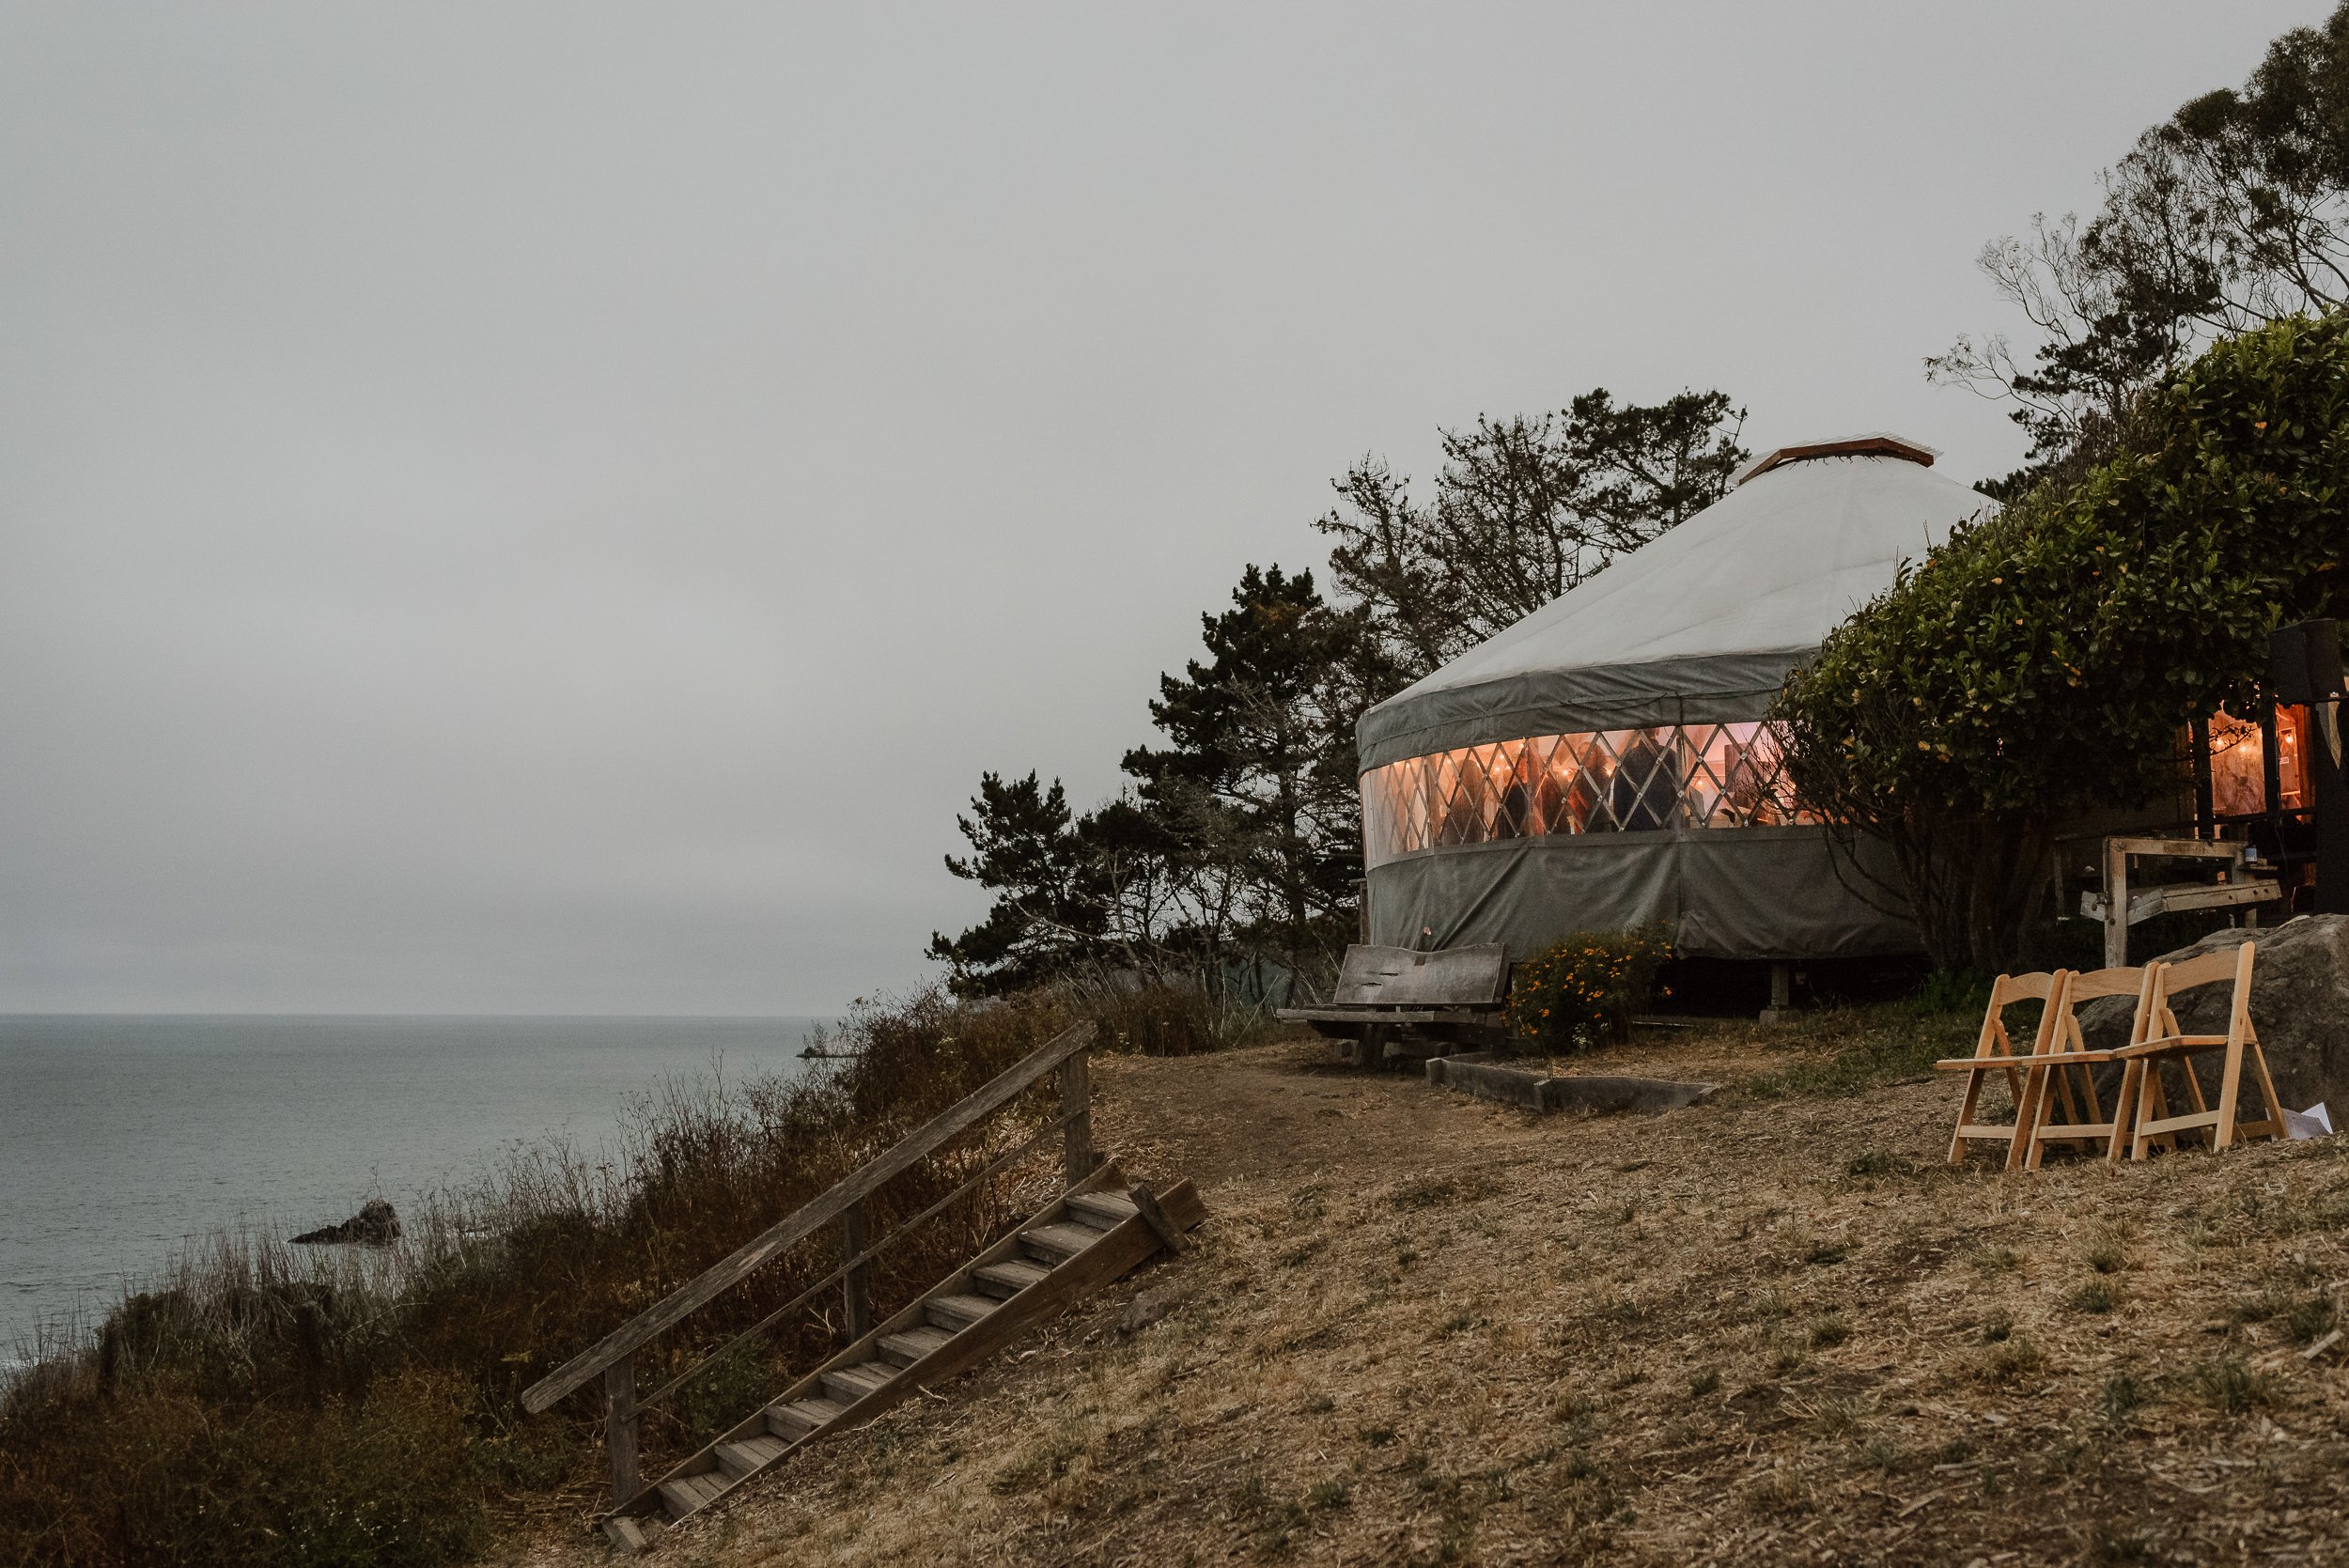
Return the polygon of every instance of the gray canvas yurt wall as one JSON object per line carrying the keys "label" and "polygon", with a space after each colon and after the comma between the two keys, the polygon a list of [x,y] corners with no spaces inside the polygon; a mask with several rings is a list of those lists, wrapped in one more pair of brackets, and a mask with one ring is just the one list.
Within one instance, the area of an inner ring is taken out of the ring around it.
{"label": "gray canvas yurt wall", "polygon": [[1863,845],[1859,869],[1831,855],[1825,828],[1786,815],[1774,784],[1780,758],[1763,720],[1786,672],[1808,659],[1831,629],[1987,502],[1977,491],[1931,471],[1931,450],[1886,434],[1777,450],[1753,463],[1722,501],[1365,714],[1359,725],[1370,940],[1425,949],[1499,940],[1518,960],[1570,931],[1665,923],[1685,953],[1728,957],[1800,958],[1914,952],[1916,938],[1898,905],[1882,851]]}

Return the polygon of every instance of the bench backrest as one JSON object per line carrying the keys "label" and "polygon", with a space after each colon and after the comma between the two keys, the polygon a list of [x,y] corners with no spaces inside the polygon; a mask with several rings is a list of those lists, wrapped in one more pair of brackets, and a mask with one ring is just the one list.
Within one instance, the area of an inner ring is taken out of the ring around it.
{"label": "bench backrest", "polygon": [[1505,997],[1508,970],[1505,948],[1500,944],[1483,944],[1430,953],[1399,948],[1358,944],[1347,947],[1330,1001],[1337,1005],[1427,1006],[1472,1006],[1499,1004]]}

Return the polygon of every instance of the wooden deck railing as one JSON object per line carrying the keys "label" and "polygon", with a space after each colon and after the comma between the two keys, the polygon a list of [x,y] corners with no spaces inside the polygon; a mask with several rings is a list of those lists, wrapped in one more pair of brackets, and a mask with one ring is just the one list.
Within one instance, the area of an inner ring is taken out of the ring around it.
{"label": "wooden deck railing", "polygon": [[[1070,1186],[1091,1173],[1097,1162],[1092,1141],[1088,1053],[1095,1026],[1080,1022],[903,1139],[899,1142],[527,1389],[521,1401],[530,1413],[541,1412],[599,1375],[604,1383],[607,1437],[615,1501],[625,1501],[638,1491],[637,1458],[641,1415],[733,1351],[833,1285],[842,1288],[848,1334],[853,1342],[871,1327],[865,1282],[870,1263],[903,1236],[1060,1133],[1065,1176]],[[842,1262],[827,1275],[646,1395],[637,1392],[633,1358],[641,1348],[784,1254],[797,1243],[831,1223],[842,1228]],[[1057,1070],[1061,1112],[1016,1148],[996,1157],[945,1196],[876,1241],[868,1237],[864,1202],[883,1187]]]}

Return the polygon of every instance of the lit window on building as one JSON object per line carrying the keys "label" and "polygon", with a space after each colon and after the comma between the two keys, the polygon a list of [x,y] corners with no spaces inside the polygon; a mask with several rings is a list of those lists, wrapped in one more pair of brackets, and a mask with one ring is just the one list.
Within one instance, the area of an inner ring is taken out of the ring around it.
{"label": "lit window on building", "polygon": [[[2211,719],[2209,728],[2213,812],[2220,818],[2256,816],[2267,813],[2265,740],[2261,724],[2220,712]],[[2275,731],[2279,796],[2276,810],[2296,813],[2307,809],[2309,784],[2303,743],[2309,716],[2304,706],[2280,706],[2276,709]]]}
{"label": "lit window on building", "polygon": [[1778,737],[1761,721],[1711,725],[1678,725],[1527,737],[1407,759],[1370,771],[1361,778],[1367,864],[1374,865],[1420,849],[1540,836],[1775,825],[1819,820],[1786,804]]}

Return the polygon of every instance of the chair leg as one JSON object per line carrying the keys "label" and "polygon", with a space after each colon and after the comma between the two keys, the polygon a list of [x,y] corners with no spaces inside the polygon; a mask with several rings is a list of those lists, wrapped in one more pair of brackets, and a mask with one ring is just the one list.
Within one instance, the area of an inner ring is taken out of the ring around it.
{"label": "chair leg", "polygon": [[2248,1045],[2249,1059],[2254,1068],[2266,1109],[2266,1124],[2270,1130],[2266,1136],[2279,1139],[2286,1136],[2282,1103],[2278,1095],[2263,1055],[2263,1049],[2255,1037]]}
{"label": "chair leg", "polygon": [[2238,1038],[2230,1041],[2223,1057],[2217,1124],[2214,1129],[2213,1152],[2229,1148],[2234,1140],[2244,1042]]}
{"label": "chair leg", "polygon": [[2011,1094],[2015,1103],[2015,1132],[2004,1169],[2017,1169],[2025,1155],[2030,1130],[2044,1123],[2048,1103],[2048,1081],[2046,1068],[2027,1068],[2022,1073],[2019,1085],[2011,1085]]}
{"label": "chair leg", "polygon": [[[2143,1063],[2133,1120],[2135,1131],[2132,1142],[2131,1158],[2137,1161],[2144,1161],[2155,1138],[2144,1130],[2149,1123],[2165,1118],[2168,1113],[2166,1092],[2163,1085],[2160,1061],[2149,1058]],[[2164,1140],[2170,1135],[2159,1135]]]}
{"label": "chair leg", "polygon": [[2123,1157],[2124,1144],[2133,1137],[2137,1117],[2136,1113],[2143,1065],[2139,1060],[2133,1059],[2124,1063],[2121,1081],[2117,1089],[2112,1135],[2108,1141],[2106,1156],[2108,1165],[2117,1166]]}
{"label": "chair leg", "polygon": [[1956,1121],[1947,1162],[1952,1167],[1961,1167],[1965,1162],[1968,1141],[1963,1129],[1970,1124],[1980,1096],[1983,1073],[1980,1068],[1967,1071],[1968,1085]]}
{"label": "chair leg", "polygon": [[[2044,1084],[2034,1096],[2027,1129],[2024,1124],[2018,1121],[2017,1148],[2009,1163],[2009,1170],[2019,1168],[2029,1172],[2037,1172],[2046,1145],[2042,1137],[2053,1108]],[[2053,1069],[2059,1076],[2059,1087],[2061,1068]]]}
{"label": "chair leg", "polygon": [[2205,1113],[2211,1109],[2202,1090],[2191,1051],[2182,1051],[2176,1059],[2186,1082],[2187,1096],[2196,1113]]}
{"label": "chair leg", "polygon": [[2099,1096],[2095,1087],[2093,1067],[2083,1063],[2079,1068],[2082,1093],[2087,1110],[2087,1121],[2100,1123],[2105,1120]]}
{"label": "chair leg", "polygon": [[2081,1114],[2079,1102],[2076,1099],[2071,1084],[2069,1075],[2063,1068],[2059,1067],[2053,1070],[2056,1088],[2062,1104],[2065,1121],[2077,1123],[2084,1119]]}

